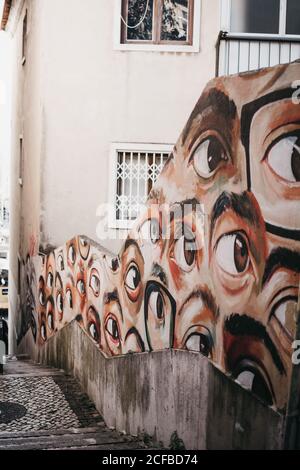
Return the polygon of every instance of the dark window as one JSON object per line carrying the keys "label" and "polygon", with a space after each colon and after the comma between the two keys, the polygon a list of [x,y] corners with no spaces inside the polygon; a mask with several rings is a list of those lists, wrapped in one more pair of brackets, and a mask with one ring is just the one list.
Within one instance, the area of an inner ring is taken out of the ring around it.
{"label": "dark window", "polygon": [[[279,34],[280,3],[280,0],[231,0],[231,31],[239,33],[275,34]],[[296,0],[297,4],[300,0]]]}
{"label": "dark window", "polygon": [[156,44],[176,43],[183,44],[192,44],[193,12],[194,0],[123,0],[122,5],[122,26],[121,37],[122,43],[127,43],[146,42]]}
{"label": "dark window", "polygon": [[286,27],[286,34],[299,35],[300,33],[300,1],[298,0],[287,0],[287,6]]}

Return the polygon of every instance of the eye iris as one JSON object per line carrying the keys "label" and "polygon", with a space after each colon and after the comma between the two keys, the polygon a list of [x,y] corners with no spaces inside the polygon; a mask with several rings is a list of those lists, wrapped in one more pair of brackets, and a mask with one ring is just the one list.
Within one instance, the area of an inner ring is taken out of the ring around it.
{"label": "eye iris", "polygon": [[209,338],[205,335],[204,334],[200,334],[200,353],[201,353],[207,357],[209,356],[210,350]]}
{"label": "eye iris", "polygon": [[99,335],[98,334],[97,329],[94,323],[91,323],[90,327],[89,328],[90,333],[93,339],[96,341],[99,339]]}
{"label": "eye iris", "polygon": [[245,241],[242,236],[238,235],[237,234],[235,238],[234,249],[234,260],[236,268],[238,272],[243,272],[246,268],[248,260],[248,252],[247,245]]}
{"label": "eye iris", "polygon": [[184,254],[185,260],[188,266],[192,266],[193,262],[194,264],[195,256],[195,252],[192,245],[191,241],[184,239]]}
{"label": "eye iris", "polygon": [[293,149],[291,161],[292,172],[294,176],[296,181],[299,182],[300,180],[300,136],[295,143]]}
{"label": "eye iris", "polygon": [[216,138],[211,137],[210,139],[209,137],[209,143],[207,153],[207,160],[209,169],[211,172],[214,171],[222,160],[226,160],[227,158],[226,154],[225,154],[221,144]]}

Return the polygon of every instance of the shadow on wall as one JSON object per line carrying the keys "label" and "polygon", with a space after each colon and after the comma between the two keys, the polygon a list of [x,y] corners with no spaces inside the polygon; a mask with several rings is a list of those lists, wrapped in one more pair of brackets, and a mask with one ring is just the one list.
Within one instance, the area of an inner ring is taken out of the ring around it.
{"label": "shadow on wall", "polygon": [[270,405],[282,411],[286,407],[292,364],[292,343],[295,336],[300,266],[300,105],[294,85],[300,74],[300,63],[292,63],[254,72],[215,79],[207,84],[149,197],[147,211],[138,220],[118,256],[114,257],[86,237],[78,236],[45,256],[29,257],[24,265],[23,312],[18,326],[19,342],[30,325],[36,345],[41,346],[74,318],[106,356],[174,348],[197,352],[207,357],[223,371]]}

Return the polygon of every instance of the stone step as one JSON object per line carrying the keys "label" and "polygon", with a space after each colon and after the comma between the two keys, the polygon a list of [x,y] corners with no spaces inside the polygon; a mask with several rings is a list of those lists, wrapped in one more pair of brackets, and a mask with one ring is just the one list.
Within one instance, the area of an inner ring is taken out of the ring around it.
{"label": "stone step", "polygon": [[33,432],[23,433],[0,433],[0,450],[29,450],[60,449],[79,449],[94,448],[111,450],[116,449],[137,449],[143,447],[137,440],[123,436],[116,432],[100,426],[99,428],[82,428],[66,430],[48,431],[48,434],[44,431],[32,433]]}

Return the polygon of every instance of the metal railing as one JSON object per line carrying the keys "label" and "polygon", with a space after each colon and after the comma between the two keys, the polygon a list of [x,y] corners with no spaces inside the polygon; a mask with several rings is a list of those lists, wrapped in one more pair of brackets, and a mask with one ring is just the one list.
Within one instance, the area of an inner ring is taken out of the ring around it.
{"label": "metal railing", "polygon": [[300,58],[300,37],[268,35],[251,35],[230,33],[222,31],[219,34],[216,46],[216,76],[227,75],[248,71],[271,66],[283,63],[288,63]]}

